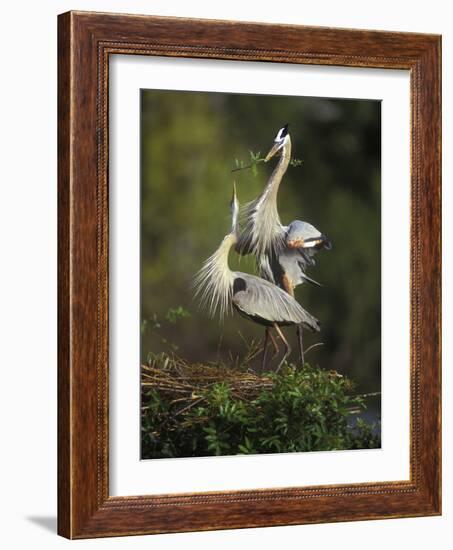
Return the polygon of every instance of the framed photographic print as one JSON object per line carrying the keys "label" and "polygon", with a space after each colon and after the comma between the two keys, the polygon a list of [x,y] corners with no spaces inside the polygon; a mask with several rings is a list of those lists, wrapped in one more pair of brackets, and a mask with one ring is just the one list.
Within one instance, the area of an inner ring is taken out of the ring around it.
{"label": "framed photographic print", "polygon": [[440,514],[440,37],[432,35],[76,12],[59,16],[59,534],[77,538],[432,515]]}

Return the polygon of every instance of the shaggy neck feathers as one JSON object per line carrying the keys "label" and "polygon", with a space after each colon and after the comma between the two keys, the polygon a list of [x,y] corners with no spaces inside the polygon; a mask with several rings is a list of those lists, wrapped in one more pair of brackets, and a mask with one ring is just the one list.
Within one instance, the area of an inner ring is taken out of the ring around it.
{"label": "shaggy neck feathers", "polygon": [[230,250],[237,242],[237,236],[235,231],[233,231],[225,237],[216,251],[205,262],[195,279],[196,295],[199,295],[202,307],[206,307],[210,316],[213,317],[218,309],[221,320],[231,310],[231,301],[234,278],[234,273],[229,269],[228,258]]}
{"label": "shaggy neck feathers", "polygon": [[250,245],[255,255],[258,256],[265,254],[272,248],[277,249],[283,246],[283,242],[284,230],[280,220],[277,208],[277,195],[280,184],[289,164],[291,155],[291,141],[288,135],[283,146],[281,156],[277,165],[271,175],[268,182],[260,196],[245,207],[245,225],[244,229],[250,236]]}

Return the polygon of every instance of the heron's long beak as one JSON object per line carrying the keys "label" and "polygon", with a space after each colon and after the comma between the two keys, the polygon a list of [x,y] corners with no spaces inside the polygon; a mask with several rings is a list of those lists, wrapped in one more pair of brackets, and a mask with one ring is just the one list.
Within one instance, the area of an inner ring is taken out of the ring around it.
{"label": "heron's long beak", "polygon": [[274,144],[270,150],[265,158],[265,162],[268,162],[278,151],[281,147],[281,143],[274,143]]}

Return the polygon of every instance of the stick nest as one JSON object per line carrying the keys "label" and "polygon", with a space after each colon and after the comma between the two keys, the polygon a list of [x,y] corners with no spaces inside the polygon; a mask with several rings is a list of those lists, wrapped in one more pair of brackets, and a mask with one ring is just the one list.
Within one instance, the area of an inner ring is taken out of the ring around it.
{"label": "stick nest", "polygon": [[180,358],[160,355],[151,359],[150,363],[142,365],[141,375],[142,379],[142,391],[155,390],[171,404],[179,403],[181,407],[179,413],[204,400],[208,390],[215,385],[222,384],[228,385],[231,395],[240,400],[250,401],[256,398],[263,390],[273,388],[272,378],[265,374],[261,376],[253,372],[249,369],[243,370],[228,367],[223,364],[214,364],[208,365],[199,363],[189,364]]}

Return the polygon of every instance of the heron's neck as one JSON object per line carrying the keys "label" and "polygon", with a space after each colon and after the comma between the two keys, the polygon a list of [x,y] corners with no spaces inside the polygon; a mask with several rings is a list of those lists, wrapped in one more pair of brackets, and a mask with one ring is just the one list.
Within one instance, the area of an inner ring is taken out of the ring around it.
{"label": "heron's neck", "polygon": [[257,202],[257,210],[262,210],[263,214],[266,213],[275,223],[280,223],[277,208],[277,195],[280,184],[289,164],[291,155],[291,141],[289,137],[282,149],[282,152],[280,158],[263,191]]}
{"label": "heron's neck", "polygon": [[253,241],[255,244],[255,251],[262,254],[274,245],[278,245],[277,241],[281,240],[284,233],[277,209],[277,195],[280,184],[290,162],[291,150],[291,142],[289,138],[283,147],[281,157],[261,195],[253,205]]}
{"label": "heron's neck", "polygon": [[274,197],[276,199],[277,192],[283,177],[288,167],[290,161],[291,155],[291,141],[288,135],[288,138],[283,147],[281,155],[279,160],[262,194],[270,198]]}
{"label": "heron's neck", "polygon": [[233,273],[230,268],[228,259],[230,250],[237,242],[237,236],[236,231],[233,231],[225,237],[217,250],[214,254],[215,260],[215,271],[218,277],[223,277],[228,278],[233,277]]}

